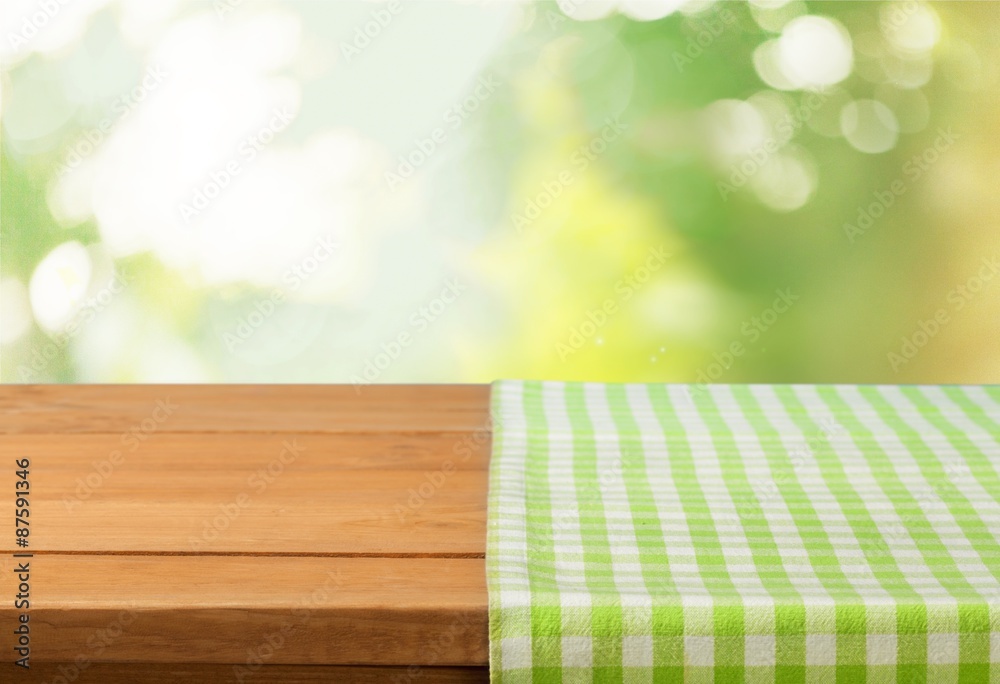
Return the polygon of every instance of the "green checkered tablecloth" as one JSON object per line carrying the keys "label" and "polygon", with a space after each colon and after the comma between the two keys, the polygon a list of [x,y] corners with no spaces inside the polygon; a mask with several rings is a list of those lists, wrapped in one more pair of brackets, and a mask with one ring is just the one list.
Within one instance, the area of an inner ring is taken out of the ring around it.
{"label": "green checkered tablecloth", "polygon": [[492,682],[1000,682],[1000,386],[838,386],[611,384],[500,381],[492,387],[494,446],[490,477],[487,565],[490,611],[490,660]]}

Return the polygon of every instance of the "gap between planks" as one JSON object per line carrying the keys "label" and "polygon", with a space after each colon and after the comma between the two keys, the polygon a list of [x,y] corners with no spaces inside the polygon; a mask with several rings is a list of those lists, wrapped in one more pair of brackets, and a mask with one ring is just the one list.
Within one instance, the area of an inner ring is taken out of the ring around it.
{"label": "gap between planks", "polygon": [[30,668],[35,681],[57,681],[67,673],[79,673],[73,680],[74,684],[170,684],[177,682],[209,682],[223,684],[310,684],[334,682],[341,684],[429,683],[434,684],[489,684],[488,667],[427,667],[381,666],[268,665],[240,669],[240,665],[151,663],[90,663],[82,672],[76,663],[36,663]]}

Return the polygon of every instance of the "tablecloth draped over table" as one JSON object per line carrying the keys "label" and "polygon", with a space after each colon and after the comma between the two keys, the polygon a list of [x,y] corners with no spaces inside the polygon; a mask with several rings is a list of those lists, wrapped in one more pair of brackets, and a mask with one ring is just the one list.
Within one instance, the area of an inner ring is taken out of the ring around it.
{"label": "tablecloth draped over table", "polygon": [[878,386],[614,384],[501,381],[491,387],[494,442],[490,474],[487,563],[490,610],[490,669],[493,682],[742,682],[1000,682],[1000,386]]}

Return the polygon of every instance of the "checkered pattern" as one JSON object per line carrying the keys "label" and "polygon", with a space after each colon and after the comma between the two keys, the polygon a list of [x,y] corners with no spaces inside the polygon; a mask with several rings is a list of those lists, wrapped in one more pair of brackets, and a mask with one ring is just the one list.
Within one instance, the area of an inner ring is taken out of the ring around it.
{"label": "checkered pattern", "polygon": [[1000,682],[1000,386],[835,386],[608,384],[501,381],[493,386],[494,449],[490,477],[487,564],[490,610],[490,657],[492,682]]}

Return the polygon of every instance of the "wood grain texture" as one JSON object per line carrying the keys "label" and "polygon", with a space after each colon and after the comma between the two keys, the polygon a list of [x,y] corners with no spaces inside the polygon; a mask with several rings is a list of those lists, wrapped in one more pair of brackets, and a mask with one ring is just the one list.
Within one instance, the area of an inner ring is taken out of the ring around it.
{"label": "wood grain texture", "polygon": [[[418,666],[421,681],[483,681],[488,655],[487,601],[484,572],[486,488],[489,453],[488,388],[476,386],[339,387],[309,386],[43,386],[0,387],[0,452],[9,463],[3,479],[13,493],[14,458],[31,458],[32,662],[53,666],[83,657],[111,679],[148,664],[186,664],[217,682],[254,655],[267,667],[352,666],[329,681],[391,681]],[[13,521],[0,539],[4,554],[0,622],[14,624]],[[322,681],[334,671],[322,667],[297,671],[253,670],[255,681]],[[12,522],[15,506],[13,496],[0,498],[0,515]],[[114,639],[101,639],[110,627],[119,632]]]}
{"label": "wood grain texture", "polygon": [[[223,471],[188,473],[172,469],[157,470],[148,462],[139,467],[120,466],[94,488],[76,483],[96,471],[89,468],[49,467],[43,458],[32,461],[31,547],[37,551],[137,552],[268,553],[348,555],[482,556],[484,552],[485,508],[487,477],[486,471],[394,470],[297,471],[294,463],[266,478],[255,474],[260,464]],[[0,516],[13,520],[13,496],[0,501]],[[13,534],[0,540],[3,551],[13,551]]]}
{"label": "wood grain texture", "polygon": [[106,460],[114,451],[120,451],[133,469],[168,470],[191,473],[229,472],[235,467],[263,467],[279,456],[284,441],[292,438],[302,447],[294,469],[298,471],[360,470],[431,470],[440,468],[445,459],[453,460],[457,470],[486,470],[489,464],[490,432],[443,431],[437,432],[368,432],[260,434],[232,433],[177,433],[164,431],[138,443],[123,441],[120,435],[103,433],[75,434],[69,440],[62,434],[0,434],[0,449],[5,453],[20,453],[46,465],[62,468],[90,467],[90,460]]}
{"label": "wood grain texture", "polygon": [[[379,397],[381,429],[373,432],[172,433],[170,418],[154,430],[119,433],[0,433],[0,452],[32,460],[32,548],[38,551],[176,553],[272,553],[348,555],[395,555],[471,557],[483,555],[489,438],[484,397],[480,396],[475,430],[406,432],[401,428],[414,428],[412,416],[382,388]],[[187,402],[209,404],[196,390],[229,407],[239,404],[220,395],[224,389],[184,387]],[[66,387],[64,404],[75,406],[94,397],[93,388]],[[428,389],[428,404],[448,415],[454,407],[445,400],[436,400],[438,389]],[[108,387],[102,406],[113,406],[119,391],[136,395],[135,388]],[[13,497],[0,498],[0,516],[12,519]],[[12,551],[13,536],[2,536],[0,550]],[[345,388],[332,387],[331,394],[339,401]],[[385,406],[396,406],[396,426]],[[431,417],[428,424],[445,424],[447,420]],[[228,418],[250,422],[235,411]],[[151,397],[160,388],[143,388]],[[455,391],[447,387],[439,390],[449,396]],[[248,388],[240,387],[233,390],[241,396]],[[302,388],[288,388],[297,397]]]}
{"label": "wood grain texture", "polygon": [[0,388],[0,433],[122,433],[141,428],[144,420],[148,426],[160,416],[166,417],[156,425],[159,432],[241,432],[245,433],[316,432],[321,433],[395,431],[413,432],[468,431],[485,428],[489,388],[484,385],[151,385],[9,385]]}
{"label": "wood grain texture", "polygon": [[24,677],[15,673],[16,681],[63,683],[58,677],[73,677],[64,681],[76,684],[172,684],[176,682],[191,682],[219,684],[313,684],[330,682],[340,684],[486,684],[490,681],[488,667],[408,667],[264,665],[247,672],[238,665],[199,664],[101,663],[92,663],[82,670],[73,663],[40,663],[32,668],[31,677]]}
{"label": "wood grain texture", "polygon": [[[485,578],[481,559],[263,557],[247,556],[139,556],[45,554],[31,558],[33,660],[71,662],[81,656],[93,661],[239,663],[253,656],[278,664],[468,665],[487,662]],[[16,594],[14,559],[5,556],[1,585],[4,597]]]}

